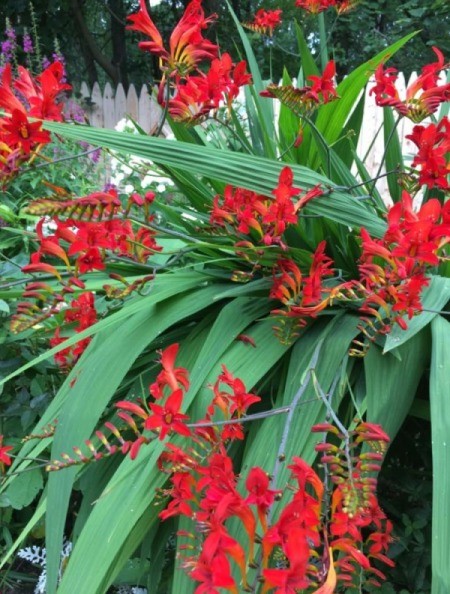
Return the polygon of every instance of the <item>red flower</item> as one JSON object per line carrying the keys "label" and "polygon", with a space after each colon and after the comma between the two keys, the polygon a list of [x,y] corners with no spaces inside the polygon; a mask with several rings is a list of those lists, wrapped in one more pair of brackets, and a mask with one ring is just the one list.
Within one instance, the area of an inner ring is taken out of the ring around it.
{"label": "red flower", "polygon": [[20,147],[24,153],[28,155],[37,145],[49,143],[51,141],[49,132],[42,130],[42,126],[41,122],[30,122],[25,114],[21,110],[13,109],[10,120],[4,119],[0,122],[0,139],[12,148]]}
{"label": "red flower", "polygon": [[175,367],[175,361],[179,348],[179,344],[176,343],[169,346],[160,353],[161,357],[160,361],[163,369],[158,375],[155,382],[150,386],[149,390],[153,397],[157,399],[161,398],[163,395],[163,391],[166,386],[170,388],[171,392],[177,390],[180,386],[185,390],[189,390],[189,374],[186,368],[179,367]]}
{"label": "red flower", "polygon": [[407,88],[405,99],[401,100],[395,85],[397,77],[397,70],[393,68],[384,69],[383,63],[379,65],[375,73],[376,85],[371,89],[370,94],[374,94],[377,105],[394,107],[398,113],[409,118],[415,122],[419,122],[428,116],[436,112],[440,104],[450,99],[450,83],[438,84],[440,71],[446,68],[443,55],[438,48],[432,47],[438,58],[437,62],[422,67],[422,74]]}
{"label": "red flower", "polygon": [[317,102],[327,103],[338,97],[337,96],[337,92],[335,86],[334,79],[336,72],[335,64],[334,60],[330,60],[325,67],[322,76],[311,75],[307,78],[313,83],[307,93],[309,98],[311,98]]}
{"label": "red flower", "polygon": [[222,588],[235,594],[239,594],[234,579],[231,574],[231,570],[229,562],[225,554],[216,555],[212,557],[202,552],[198,559],[193,562],[194,568],[190,572],[190,576],[196,581],[202,583],[195,589],[195,594],[221,594],[218,588]]}
{"label": "red flower", "polygon": [[205,17],[201,4],[201,0],[192,0],[188,5],[181,19],[173,31],[170,38],[170,48],[169,52],[164,47],[161,35],[151,19],[147,11],[145,0],[140,0],[140,10],[136,14],[126,17],[133,23],[127,27],[132,30],[139,31],[150,37],[151,41],[146,41],[139,43],[140,49],[146,50],[160,57],[160,62],[163,70],[184,76],[190,71],[202,60],[215,58],[218,53],[218,46],[205,39],[202,35],[202,30],[206,28],[208,24],[214,20],[215,16]]}
{"label": "red flower", "polygon": [[166,404],[162,406],[155,404],[149,404],[153,414],[145,420],[144,428],[150,430],[155,430],[159,429],[159,439],[163,440],[167,434],[173,431],[182,435],[187,436],[191,434],[189,429],[183,422],[189,418],[189,416],[179,413],[183,398],[183,390],[177,389],[168,397]]}
{"label": "red flower", "polygon": [[245,499],[245,503],[249,504],[253,504],[257,506],[258,514],[263,530],[266,531],[267,529],[266,515],[268,510],[275,500],[276,494],[283,492],[279,490],[278,491],[269,489],[270,482],[267,473],[262,469],[258,467],[253,467],[249,473],[246,482],[246,487],[250,495]]}
{"label": "red flower", "polygon": [[5,470],[5,466],[10,466],[12,462],[10,456],[6,453],[14,448],[12,447],[14,446],[3,446],[3,435],[0,435],[0,471],[3,473]]}
{"label": "red flower", "polygon": [[[62,104],[56,101],[63,91],[70,90],[71,86],[62,82],[64,74],[63,67],[60,62],[55,62],[41,73],[35,80],[26,69],[19,66],[19,75],[13,82],[12,78],[11,65],[7,65],[4,70],[0,87],[0,106],[11,113],[16,110],[35,118],[62,121]],[[11,88],[13,86],[27,102],[26,108],[14,94]]]}
{"label": "red flower", "polygon": [[355,7],[359,0],[296,0],[296,6],[303,8],[309,12],[316,14],[328,9],[328,8],[333,7],[336,9],[339,14],[341,14],[350,10]]}
{"label": "red flower", "polygon": [[102,270],[106,267],[102,256],[100,251],[97,247],[93,247],[88,250],[82,255],[78,257],[76,262],[79,274],[83,274],[95,270]]}
{"label": "red flower", "polygon": [[265,584],[271,588],[277,588],[273,594],[297,594],[300,589],[308,588],[310,583],[306,576],[306,564],[304,565],[294,565],[286,569],[263,569],[263,575]]}
{"label": "red flower", "polygon": [[393,527],[392,523],[388,520],[386,520],[386,525],[384,531],[378,531],[370,535],[368,539],[372,543],[369,549],[369,553],[373,555],[386,552],[388,549],[390,544],[393,540],[392,534]]}
{"label": "red flower", "polygon": [[323,11],[336,4],[336,0],[296,0],[295,5],[298,7],[303,8],[309,12],[314,13],[312,14],[317,14]]}
{"label": "red flower", "polygon": [[441,188],[445,190],[449,187],[448,180],[448,176],[450,172],[450,167],[447,162],[446,156],[450,149],[450,122],[448,117],[444,117],[438,124],[431,123],[427,126],[418,125],[414,127],[412,134],[405,136],[417,145],[418,151],[412,162],[412,167],[419,167],[420,171],[418,181],[420,185],[426,185],[430,189],[434,187]]}
{"label": "red flower", "polygon": [[281,18],[282,10],[280,9],[271,10],[259,9],[256,13],[253,22],[244,24],[246,27],[261,34],[272,36],[274,29],[280,25],[282,21]]}

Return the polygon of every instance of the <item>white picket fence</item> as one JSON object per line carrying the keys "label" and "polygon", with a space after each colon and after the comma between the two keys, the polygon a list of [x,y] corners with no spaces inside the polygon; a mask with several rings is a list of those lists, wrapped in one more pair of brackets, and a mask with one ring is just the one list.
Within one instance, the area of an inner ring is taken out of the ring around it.
{"label": "white picket fence", "polygon": [[[108,82],[102,91],[97,82],[91,90],[84,82],[81,86],[81,97],[91,106],[86,109],[90,124],[96,127],[113,128],[126,116],[131,116],[146,131],[150,133],[156,129],[161,118],[162,111],[155,98],[149,91],[148,87],[143,85],[138,95],[135,85],[131,84],[126,94],[121,84],[114,90]],[[360,158],[365,158],[365,164],[370,174],[376,176],[384,153],[383,122],[383,109],[375,105],[374,95],[370,95],[370,90],[374,85],[371,81],[366,89],[363,121],[357,151]],[[397,129],[403,153],[406,157],[412,158],[416,151],[415,145],[405,137],[413,132],[414,123],[406,118],[402,118]],[[418,77],[414,72],[406,83],[404,75],[400,73],[396,85],[399,91],[400,97],[404,97],[408,86]],[[382,195],[387,198],[388,194],[386,178],[381,178],[376,184]],[[170,132],[167,125],[163,130],[163,135]],[[446,79],[446,75],[442,74],[442,84]]]}
{"label": "white picket fence", "polygon": [[91,125],[97,127],[113,129],[124,117],[129,116],[139,124],[145,131],[150,133],[157,127],[162,115],[162,111],[156,100],[151,94],[147,85],[143,85],[138,95],[135,85],[130,85],[126,94],[122,83],[115,89],[107,82],[102,92],[99,83],[95,83],[91,91],[87,84],[83,82],[80,89],[84,109]]}

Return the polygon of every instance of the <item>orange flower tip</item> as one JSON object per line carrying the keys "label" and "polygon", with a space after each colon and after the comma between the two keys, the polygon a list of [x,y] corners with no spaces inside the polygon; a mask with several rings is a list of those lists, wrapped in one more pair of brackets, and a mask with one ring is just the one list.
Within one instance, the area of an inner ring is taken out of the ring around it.
{"label": "orange flower tip", "polygon": [[331,424],[327,423],[320,423],[322,424],[318,424],[314,425],[311,429],[311,432],[315,433],[316,432],[331,432],[337,434],[338,434],[338,429]]}
{"label": "orange flower tip", "polygon": [[339,449],[337,447],[331,444],[324,442],[326,443],[320,443],[315,446],[315,451],[320,452],[335,452]]}

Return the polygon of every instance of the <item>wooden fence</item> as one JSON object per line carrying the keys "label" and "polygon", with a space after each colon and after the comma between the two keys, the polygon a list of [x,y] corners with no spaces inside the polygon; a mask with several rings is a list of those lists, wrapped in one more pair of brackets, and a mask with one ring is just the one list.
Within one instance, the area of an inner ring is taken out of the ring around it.
{"label": "wooden fence", "polygon": [[91,125],[96,127],[113,128],[126,116],[132,117],[146,132],[150,132],[157,127],[161,117],[162,111],[156,100],[151,95],[147,86],[143,85],[138,95],[135,85],[131,84],[126,94],[124,88],[120,83],[115,90],[108,82],[102,91],[98,83],[95,83],[91,91],[86,83],[82,83],[80,89],[84,109]]}

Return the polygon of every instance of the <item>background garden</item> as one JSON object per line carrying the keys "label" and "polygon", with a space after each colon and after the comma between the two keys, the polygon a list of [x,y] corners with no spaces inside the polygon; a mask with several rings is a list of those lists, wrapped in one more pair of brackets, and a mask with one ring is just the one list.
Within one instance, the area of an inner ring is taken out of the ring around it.
{"label": "background garden", "polygon": [[[450,435],[449,387],[449,149],[448,9],[445,0],[394,2],[306,0],[287,2],[162,1],[156,5],[122,0],[8,3],[0,7],[4,28],[0,69],[0,592],[160,594],[243,592],[307,593],[358,592],[445,594],[450,590],[450,468],[446,445]],[[88,91],[108,85],[116,95],[110,119],[99,122],[97,98]],[[149,84],[144,107],[153,114],[144,126],[138,118],[139,98],[130,99],[130,90]]]}

